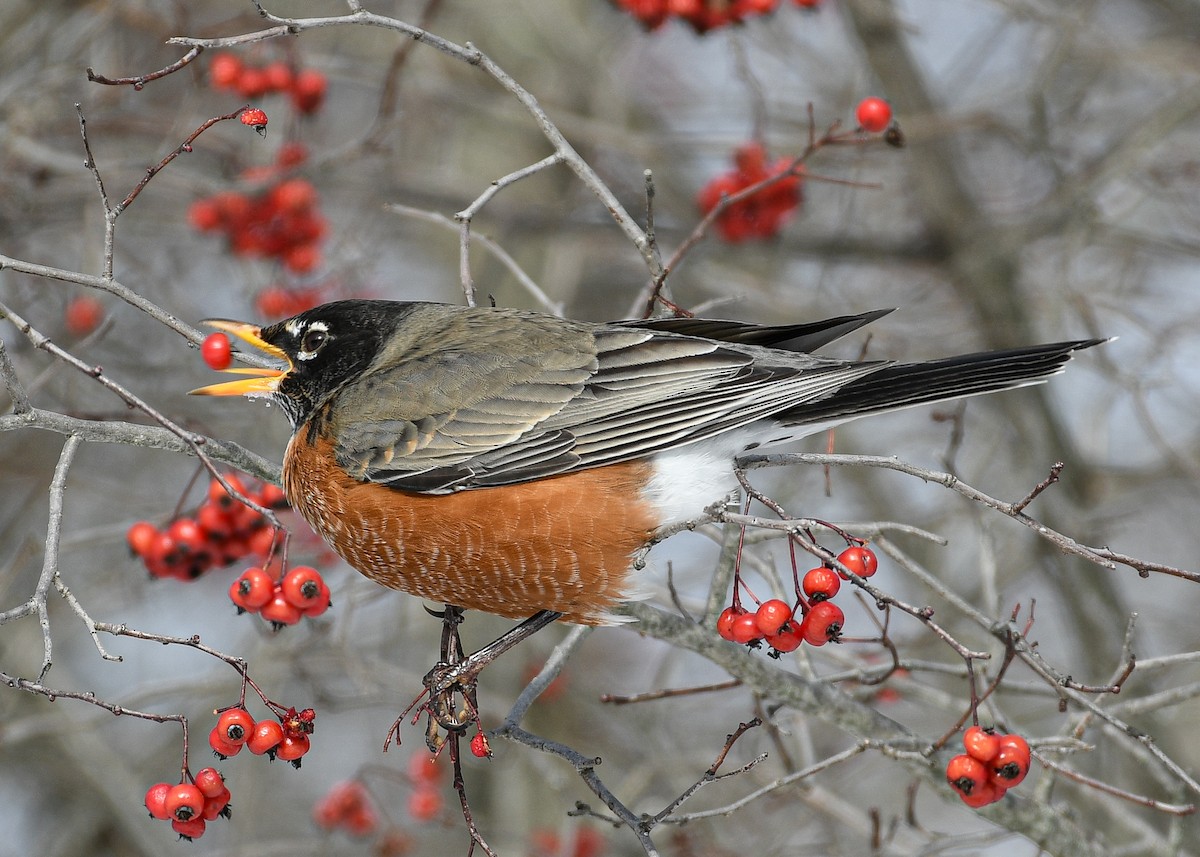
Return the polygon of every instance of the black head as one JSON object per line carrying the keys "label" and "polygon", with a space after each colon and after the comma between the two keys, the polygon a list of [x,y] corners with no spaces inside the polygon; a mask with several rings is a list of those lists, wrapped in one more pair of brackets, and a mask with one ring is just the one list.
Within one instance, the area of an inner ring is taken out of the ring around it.
{"label": "black head", "polygon": [[378,356],[388,338],[411,311],[413,303],[375,300],[341,300],[322,305],[261,329],[258,338],[284,354],[291,365],[278,381],[272,396],[286,411],[294,426],[304,423],[312,414],[344,385],[359,376]]}

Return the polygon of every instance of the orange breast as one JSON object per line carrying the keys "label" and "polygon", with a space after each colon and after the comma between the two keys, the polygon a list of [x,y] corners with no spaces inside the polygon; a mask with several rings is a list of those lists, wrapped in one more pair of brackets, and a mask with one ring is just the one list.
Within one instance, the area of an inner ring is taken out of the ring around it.
{"label": "orange breast", "polygon": [[640,495],[650,469],[645,462],[624,463],[516,485],[439,495],[414,494],[352,479],[336,465],[327,438],[308,446],[303,428],[291,439],[284,462],[284,488],[289,501],[348,563],[376,582],[427,599],[522,620],[544,608],[564,613],[566,622],[603,624],[606,612],[627,593],[631,554],[644,545],[657,525],[653,511]]}

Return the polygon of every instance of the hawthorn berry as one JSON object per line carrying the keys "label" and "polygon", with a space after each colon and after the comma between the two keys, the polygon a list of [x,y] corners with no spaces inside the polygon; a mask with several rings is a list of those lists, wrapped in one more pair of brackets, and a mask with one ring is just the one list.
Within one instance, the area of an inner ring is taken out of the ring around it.
{"label": "hawthorn berry", "polygon": [[960,798],[967,806],[977,809],[997,801],[1004,796],[1006,790],[1002,787],[997,786],[993,781],[986,781],[970,795],[960,794]]}
{"label": "hawthorn berry", "polygon": [[470,749],[473,755],[480,758],[489,758],[492,754],[488,740],[484,733],[480,731],[473,736],[470,742]]}
{"label": "hawthorn berry", "polygon": [[735,618],[731,628],[733,641],[740,644],[747,644],[762,638],[762,634],[757,623],[756,614],[746,613]]}
{"label": "hawthorn berry", "polygon": [[794,651],[802,644],[803,638],[800,624],[793,620],[784,625],[777,634],[767,636],[766,641],[777,653],[788,653]]}
{"label": "hawthorn berry", "polygon": [[202,836],[206,827],[206,823],[201,815],[184,820],[176,818],[171,821],[173,830],[182,838],[190,841],[198,838]]}
{"label": "hawthorn berry", "polygon": [[772,599],[762,603],[755,614],[756,625],[762,637],[775,636],[792,617],[792,610],[786,602],[778,599]]}
{"label": "hawthorn berry", "polygon": [[[257,130],[262,130],[268,125],[268,119],[267,114],[261,108],[249,108],[241,113],[239,118],[242,124],[253,127]],[[256,97],[251,93],[243,92],[244,97]]]}
{"label": "hawthorn berry", "polygon": [[222,775],[214,768],[208,767],[199,771],[194,778],[194,783],[206,799],[217,797],[226,789]]}
{"label": "hawthorn berry", "polygon": [[[269,87],[269,82],[265,72],[261,69],[247,66],[242,69],[235,84],[236,90],[241,97],[248,100],[259,98],[267,92]],[[257,124],[243,120],[244,124]]]}
{"label": "hawthorn berry", "polygon": [[844,619],[844,615],[842,609],[830,601],[820,601],[812,605],[802,624],[802,632],[805,642],[815,646],[821,646],[830,641],[835,641],[840,637]]}
{"label": "hawthorn berry", "polygon": [[262,755],[266,753],[271,753],[273,759],[273,751],[283,740],[285,734],[282,726],[277,720],[265,719],[256,724],[246,743],[247,750],[256,755]]}
{"label": "hawthorn berry", "polygon": [[169,817],[182,821],[201,816],[204,803],[204,795],[196,785],[189,783],[181,783],[168,790],[164,798],[164,807]]}
{"label": "hawthorn berry", "polygon": [[292,70],[286,63],[277,61],[269,64],[263,69],[263,73],[268,91],[277,92],[284,92],[291,88],[293,80]]}
{"label": "hawthorn berry", "polygon": [[231,793],[227,787],[223,787],[215,796],[206,796],[203,813],[203,817],[206,822],[214,820],[218,817],[230,818],[232,814],[230,806]]}
{"label": "hawthorn berry", "polygon": [[146,521],[138,521],[131,526],[126,534],[126,539],[131,551],[136,555],[144,558],[149,554],[158,533],[157,527]]}
{"label": "hawthorn berry", "polygon": [[305,734],[285,734],[275,749],[276,758],[292,763],[297,769],[301,767],[301,758],[310,750],[310,738]]}
{"label": "hawthorn berry", "polygon": [[217,717],[217,731],[221,733],[221,737],[231,744],[245,744],[254,730],[254,719],[245,708],[228,708]]}
{"label": "hawthorn berry", "polygon": [[791,159],[781,158],[768,168],[765,151],[760,143],[753,141],[738,148],[733,155],[735,170],[716,177],[703,187],[697,196],[697,204],[703,214],[707,214],[717,207],[724,197],[731,196],[770,178],[781,176],[777,181],[746,198],[725,207],[717,217],[715,225],[722,238],[730,243],[774,237],[802,200],[801,178],[792,168]]}
{"label": "hawthorn berry", "polygon": [[308,566],[295,566],[284,575],[280,583],[280,590],[283,597],[287,602],[309,615],[308,610],[318,608],[323,612],[329,604],[330,596],[328,587],[317,570]]}
{"label": "hawthorn berry", "polygon": [[81,295],[70,300],[65,309],[64,320],[66,328],[70,334],[79,338],[92,332],[98,327],[104,316],[103,306],[96,298],[86,295]]}
{"label": "hawthorn berry", "polygon": [[986,763],[991,773],[992,782],[1005,789],[1014,787],[1024,780],[1029,771],[1031,755],[1027,742],[1020,735],[1009,734],[999,737],[999,746],[996,755]]}
{"label": "hawthorn berry", "polygon": [[[868,548],[859,546],[852,546],[841,552],[837,558],[839,563],[860,576],[866,578],[873,576],[876,572],[878,567],[878,560],[874,552]],[[843,579],[850,579],[845,574],[838,572]]]}
{"label": "hawthorn berry", "polygon": [[439,791],[429,786],[420,786],[411,793],[408,800],[408,811],[414,820],[424,822],[431,821],[439,815],[443,807],[443,799]]}
{"label": "hawthorn berry", "polygon": [[327,794],[314,805],[313,812],[314,823],[323,828],[330,829],[341,827],[353,836],[364,836],[374,832],[378,825],[378,817],[370,802],[370,798],[364,785],[359,780],[349,780],[334,785]]}
{"label": "hawthorn berry", "polygon": [[219,53],[213,57],[209,70],[209,76],[212,87],[220,89],[231,89],[235,87],[242,72],[243,64],[237,56],[227,53]]}
{"label": "hawthorn berry", "polygon": [[268,572],[258,566],[247,568],[231,585],[229,591],[230,598],[240,610],[253,613],[259,612],[272,603],[276,596],[275,583]]}
{"label": "hawthorn berry", "polygon": [[237,755],[242,749],[244,742],[235,743],[230,741],[224,737],[218,727],[214,727],[210,732],[209,737],[209,744],[215,755],[222,759],[228,758]]}
{"label": "hawthorn berry", "polygon": [[166,820],[171,817],[165,806],[166,796],[173,787],[170,783],[160,782],[150,787],[147,791],[145,797],[145,805],[151,816],[160,820]]}
{"label": "hawthorn berry", "polygon": [[869,97],[862,100],[856,108],[856,118],[861,129],[870,133],[877,133],[885,130],[892,120],[892,111],[890,105],[883,99],[876,97]]}
{"label": "hawthorn berry", "polygon": [[742,608],[733,606],[729,606],[724,609],[718,617],[716,627],[718,633],[724,640],[733,641],[732,628],[734,622],[740,615],[744,615],[747,612]]}
{"label": "hawthorn berry", "polygon": [[988,767],[982,762],[966,754],[960,754],[953,757],[947,764],[946,777],[948,782],[961,796],[968,797],[986,788],[989,782],[989,774]]}
{"label": "hawthorn berry", "polygon": [[835,596],[840,588],[840,576],[830,568],[822,566],[808,570],[802,579],[801,587],[804,593],[810,600],[815,602],[827,600]]}
{"label": "hawthorn berry", "polygon": [[232,345],[228,337],[224,333],[214,332],[205,338],[201,346],[201,356],[205,363],[214,370],[223,370],[229,368],[232,362]]}
{"label": "hawthorn berry", "polygon": [[326,94],[327,82],[325,75],[318,71],[307,69],[299,72],[292,81],[291,95],[293,103],[298,111],[302,113],[313,113],[320,107]]}
{"label": "hawthorn berry", "polygon": [[410,757],[408,769],[408,775],[413,782],[419,785],[423,784],[430,785],[438,783],[442,775],[442,769],[438,762],[437,757],[421,753],[417,753]]}
{"label": "hawthorn berry", "polygon": [[975,725],[965,730],[962,741],[967,754],[980,761],[986,763],[995,758],[1000,748],[1000,738],[991,730]]}
{"label": "hawthorn berry", "polygon": [[300,609],[286,599],[280,589],[276,586],[273,590],[272,599],[260,609],[260,613],[264,619],[272,623],[277,631],[284,626],[297,624],[301,619],[303,615]]}

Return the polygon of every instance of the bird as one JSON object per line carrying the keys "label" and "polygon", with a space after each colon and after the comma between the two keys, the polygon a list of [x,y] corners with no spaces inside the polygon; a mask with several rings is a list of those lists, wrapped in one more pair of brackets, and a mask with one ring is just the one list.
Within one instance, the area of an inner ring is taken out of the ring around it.
{"label": "bird", "polygon": [[890,313],[886,309],[801,324],[770,325],[676,316],[595,324],[522,309],[403,301],[351,299],[329,302],[267,326],[221,318],[205,322],[283,363],[276,369],[228,369],[240,378],[191,391],[207,396],[266,396],[279,404],[294,428],[283,458],[282,487],[291,504],[351,567],[384,586],[447,605],[545,624],[557,620],[590,626],[619,622],[618,605],[643,595],[633,559],[662,528],[692,519],[736,488],[734,458],[748,450],[795,440],[855,418],[1043,382],[1063,369],[1074,353],[1107,340],[1091,338],[916,362],[830,359],[811,352]]}

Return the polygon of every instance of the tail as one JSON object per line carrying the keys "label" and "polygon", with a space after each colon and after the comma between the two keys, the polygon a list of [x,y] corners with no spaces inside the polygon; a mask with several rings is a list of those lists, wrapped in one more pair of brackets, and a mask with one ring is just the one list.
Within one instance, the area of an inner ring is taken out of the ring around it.
{"label": "tail", "polygon": [[618,322],[623,326],[644,328],[738,344],[763,346],[795,352],[810,353],[890,313],[894,309],[884,309],[850,316],[842,316],[808,323],[781,325],[761,325],[744,322],[688,317],[666,317]]}
{"label": "tail", "polygon": [[826,399],[801,405],[775,415],[775,419],[786,425],[834,425],[860,416],[903,409],[919,405],[1042,383],[1052,376],[1061,373],[1074,352],[1110,341],[1104,338],[1063,342],[1009,350],[976,353],[919,363],[885,365],[878,371],[849,383],[835,391]]}

